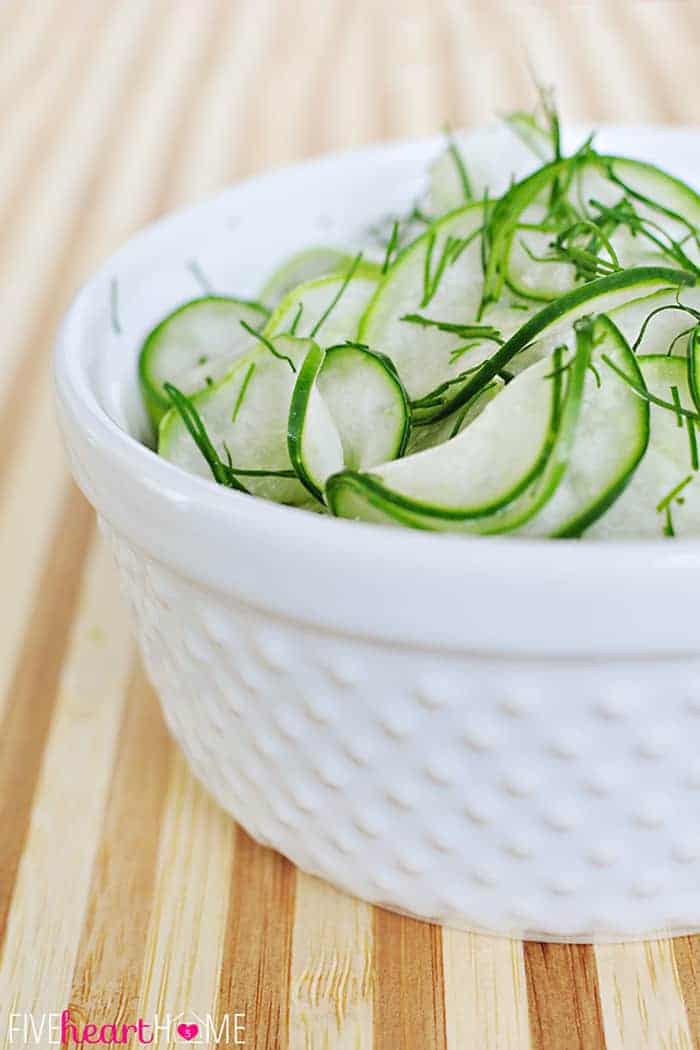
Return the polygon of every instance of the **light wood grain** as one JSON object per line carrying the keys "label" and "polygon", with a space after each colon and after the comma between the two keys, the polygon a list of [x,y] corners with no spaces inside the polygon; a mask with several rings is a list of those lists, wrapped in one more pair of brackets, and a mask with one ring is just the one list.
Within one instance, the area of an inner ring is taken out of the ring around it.
{"label": "light wood grain", "polygon": [[679,975],[671,941],[660,941],[644,944],[612,945],[600,946],[595,949],[607,1050],[623,1050],[628,1047],[650,1050],[662,1047],[666,1050],[691,1050],[692,1043]]}
{"label": "light wood grain", "polygon": [[202,793],[168,735],[156,700],[134,658],[123,608],[89,508],[68,484],[53,416],[49,346],[71,295],[103,256],[149,219],[244,176],[326,150],[490,120],[496,112],[528,105],[534,97],[533,75],[555,84],[565,120],[696,122],[700,95],[700,5],[694,0],[267,0],[6,0],[0,7],[0,318],[0,578],[4,582],[0,624],[0,1046],[7,1043],[6,1018],[11,1009],[69,1010],[81,1022],[133,1023],[140,1013],[246,1014],[246,1047],[270,1050],[598,1050],[700,1050],[700,938],[615,947],[525,945],[421,925],[346,898],[252,841]]}
{"label": "light wood grain", "polygon": [[373,996],[375,976],[372,912],[370,906],[349,898],[316,879],[300,873],[297,879],[292,951],[289,1050],[323,1050],[327,1047],[349,1050],[372,1046],[373,1014]]}
{"label": "light wood grain", "polygon": [[445,1007],[447,1031],[447,1050],[460,1050],[472,1041],[478,1045],[500,1050],[528,1050],[530,1043],[526,979],[522,943],[501,938],[489,938],[453,930],[443,930],[444,982]]}

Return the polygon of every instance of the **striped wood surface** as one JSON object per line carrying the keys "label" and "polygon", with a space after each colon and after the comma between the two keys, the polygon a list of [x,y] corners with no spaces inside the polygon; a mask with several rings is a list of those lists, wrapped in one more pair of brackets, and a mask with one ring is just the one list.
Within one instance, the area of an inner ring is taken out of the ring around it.
{"label": "striped wood surface", "polygon": [[215,1015],[245,1011],[246,1047],[303,1050],[567,1050],[700,1048],[700,939],[600,948],[515,943],[440,930],[348,900],[255,844],[201,793],[166,734],[156,701],[137,662],[109,560],[95,534],[92,514],[68,481],[52,416],[49,350],[55,326],[74,289],[104,255],[147,220],[242,176],[328,149],[479,121],[533,97],[528,66],[555,84],[567,119],[693,122],[700,97],[700,4],[695,0],[593,0],[586,2],[423,0],[7,0],[0,4],[0,263],[0,377],[0,976],[0,1046],[7,1046],[9,1014],[58,1012],[69,1003],[74,1019],[117,1024],[183,1011]]}

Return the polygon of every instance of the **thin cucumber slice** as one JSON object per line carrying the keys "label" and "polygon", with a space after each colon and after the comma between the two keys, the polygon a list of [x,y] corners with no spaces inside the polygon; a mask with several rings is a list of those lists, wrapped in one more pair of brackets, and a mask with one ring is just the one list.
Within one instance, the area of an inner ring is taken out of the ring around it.
{"label": "thin cucumber slice", "polygon": [[322,352],[315,343],[309,351],[297,378],[290,408],[288,431],[288,443],[290,458],[299,477],[313,495],[322,500],[326,478],[344,467],[361,470],[400,456],[405,449],[410,425],[410,408],[407,396],[389,360],[360,344],[339,344]]}
{"label": "thin cucumber slice", "polygon": [[270,318],[265,328],[265,335],[274,336],[284,332],[290,332],[299,337],[312,337],[324,347],[356,338],[360,320],[377,288],[378,272],[372,265],[360,263],[349,281],[346,275],[336,275],[323,277],[298,286],[285,296]]}
{"label": "thin cucumber slice", "polygon": [[696,408],[700,413],[700,323],[694,327],[689,336],[687,360],[688,360],[688,382],[690,394]]}
{"label": "thin cucumber slice", "polygon": [[344,465],[351,469],[363,470],[404,455],[410,428],[410,407],[407,394],[391,361],[383,355],[361,344],[343,344],[327,348],[325,360],[318,379],[319,390],[337,427],[342,444]]}
{"label": "thin cucumber slice", "polygon": [[[574,446],[564,475],[554,494],[536,515],[519,530],[524,535],[566,537],[578,537],[615,502],[629,483],[647,448],[649,437],[649,405],[624,381],[619,372],[643,388],[644,381],[635,357],[627,342],[610,319],[603,316],[597,319],[595,327],[595,347],[586,381]],[[618,368],[618,373],[606,365],[609,360]]]}
{"label": "thin cucumber slice", "polygon": [[[533,154],[512,131],[510,127],[499,124],[481,130],[455,134],[448,138],[445,148],[430,167],[427,199],[424,207],[427,214],[437,217],[462,206],[470,200],[481,200],[485,195],[496,197],[505,192],[514,179],[520,179],[534,167]],[[507,162],[502,162],[505,155]]]}
{"label": "thin cucumber slice", "polygon": [[[327,246],[316,246],[296,252],[276,268],[266,282],[260,293],[260,300],[274,309],[287,294],[300,285],[324,276],[337,275],[344,276],[353,264],[353,255],[341,249]],[[381,268],[378,264],[365,262],[364,266],[368,273],[373,270],[378,274]]]}
{"label": "thin cucumber slice", "polygon": [[449,414],[472,397],[504,369],[516,371],[549,354],[555,345],[568,337],[576,320],[586,315],[608,314],[618,307],[649,297],[656,292],[683,289],[695,285],[695,277],[684,272],[660,267],[639,267],[622,271],[597,279],[573,289],[545,306],[530,318],[485,362],[448,403],[435,414],[437,418]]}
{"label": "thin cucumber slice", "polygon": [[[700,438],[698,427],[699,415],[689,388],[687,363],[684,358],[664,355],[647,355],[636,358],[648,393],[671,407],[661,407],[653,402],[650,407],[650,439],[648,449],[627,488],[606,514],[586,532],[586,538],[605,539],[645,538],[700,535],[700,478],[698,474],[696,449]],[[680,408],[686,415],[674,411],[674,400]]]}
{"label": "thin cucumber slice", "polygon": [[[296,477],[277,476],[278,472],[292,472],[287,445],[287,430],[290,402],[298,373],[311,346],[311,341],[280,335],[272,344],[278,357],[267,347],[259,345],[238,361],[223,379],[194,395],[190,400],[197,411],[220,458],[226,464],[230,455],[233,472],[252,494],[279,502],[299,505],[308,501],[308,492]],[[158,453],[188,471],[203,477],[211,477],[210,469],[176,410],[172,408],[162,419],[159,430]],[[263,476],[249,475],[250,470],[266,472]]]}
{"label": "thin cucumber slice", "polygon": [[334,514],[373,520],[409,520],[431,529],[487,531],[494,515],[514,502],[544,472],[559,435],[567,399],[572,403],[579,397],[578,379],[572,388],[562,368],[563,351],[557,350],[550,358],[543,360],[508,384],[469,427],[442,445],[375,468],[371,475],[345,472],[328,479],[327,499]]}
{"label": "thin cucumber slice", "polygon": [[494,397],[504,388],[505,384],[501,377],[496,377],[485,388],[480,391],[465,405],[459,408],[450,415],[437,421],[424,424],[413,424],[405,453],[409,455],[434,447],[447,441],[460,433],[475,420]]}
{"label": "thin cucumber slice", "polygon": [[318,388],[317,382],[325,357],[325,351],[317,344],[312,342],[297,376],[290,403],[287,432],[287,443],[290,460],[300,480],[312,495],[320,502],[324,502],[323,487],[327,477],[339,469],[343,462],[343,450],[338,431]]}
{"label": "thin cucumber slice", "polygon": [[[592,151],[548,165],[510,190],[494,209],[492,231],[494,251],[491,262],[491,276],[498,287],[495,267],[500,266],[500,274],[519,295],[539,299],[552,299],[594,275],[632,266],[672,265],[689,270],[697,269],[700,259],[700,196],[681,181],[652,165],[620,157],[603,156]],[[552,193],[561,188],[556,207],[551,206]]]}
{"label": "thin cucumber slice", "polygon": [[230,367],[233,361],[251,345],[250,334],[239,324],[243,320],[256,329],[261,328],[269,316],[266,308],[255,302],[216,296],[209,296],[185,303],[161,321],[146,338],[139,357],[139,375],[146,406],[155,426],[172,405],[163,387],[167,381],[188,395],[201,389],[209,382],[218,380]]}
{"label": "thin cucumber slice", "polygon": [[[647,447],[649,408],[614,371],[601,377],[603,360],[611,360],[631,381],[643,384],[635,358],[622,336],[608,319],[577,321],[576,352],[557,366],[556,353],[515,379],[476,421],[458,437],[437,448],[379,468],[370,476],[341,474],[328,481],[329,501],[335,513],[377,521],[396,521],[424,528],[493,533],[516,531],[537,536],[578,535],[611,505],[631,478]],[[516,462],[522,470],[521,452],[534,427],[541,433],[545,417],[542,393],[547,383],[558,382],[566,371],[566,392],[556,400],[554,421],[548,420],[549,437],[540,471],[530,471],[526,485],[512,487],[517,497],[489,503],[487,516],[470,514],[455,521],[454,508],[445,506],[445,496],[476,480],[477,492],[488,496],[489,470],[502,478]],[[531,396],[539,387],[539,398]]]}
{"label": "thin cucumber slice", "polygon": [[492,355],[505,333],[509,334],[521,325],[526,314],[506,301],[498,304],[498,313],[480,322],[478,316],[483,280],[481,238],[485,207],[478,203],[466,206],[438,221],[401,253],[379,286],[360,324],[359,340],[386,354],[392,359],[418,413],[429,418],[438,411],[448,415],[450,400],[465,382],[465,377]]}
{"label": "thin cucumber slice", "polygon": [[681,356],[687,355],[689,337],[700,320],[700,288],[666,289],[648,297],[627,303],[610,311],[610,315],[635,352],[642,355],[665,353]]}

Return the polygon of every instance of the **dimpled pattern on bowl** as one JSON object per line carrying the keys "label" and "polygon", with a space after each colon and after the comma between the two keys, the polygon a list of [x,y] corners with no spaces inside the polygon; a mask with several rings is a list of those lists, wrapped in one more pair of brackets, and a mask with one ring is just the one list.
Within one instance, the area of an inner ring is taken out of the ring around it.
{"label": "dimpled pattern on bowl", "polygon": [[[281,851],[298,866],[372,902],[446,924],[527,937],[590,940],[690,928],[698,922],[700,760],[693,742],[700,728],[700,684],[696,661],[675,661],[671,679],[668,662],[593,664],[490,659],[410,649],[329,633],[275,617],[189,581],[144,554],[107,528],[131,605],[146,666],[160,694],[169,727],[185,751],[195,773],[220,803],[259,841]],[[638,790],[650,779],[654,793]]]}

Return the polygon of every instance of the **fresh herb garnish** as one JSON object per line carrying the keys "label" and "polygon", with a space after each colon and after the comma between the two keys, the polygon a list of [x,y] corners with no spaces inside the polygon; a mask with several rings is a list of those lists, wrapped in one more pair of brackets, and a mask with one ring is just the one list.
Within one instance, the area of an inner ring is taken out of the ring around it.
{"label": "fresh herb garnish", "polygon": [[256,368],[255,362],[251,362],[249,365],[238,393],[231,417],[231,422],[235,423],[247,389]]}
{"label": "fresh herb garnish", "polygon": [[286,362],[295,374],[297,370],[293,361],[290,357],[279,352],[272,341],[266,336],[252,327],[244,320],[240,320],[240,325],[262,344],[272,355],[278,359]]}
{"label": "fresh herb garnish", "polygon": [[327,307],[318,319],[309,334],[310,338],[314,339],[318,332],[338,303],[355,273],[362,259],[362,251],[355,256],[355,257],[345,276],[341,286]]}
{"label": "fresh herb garnish", "polygon": [[171,383],[165,383],[164,388],[174,407],[208,465],[216,482],[242,492],[248,491],[235,477],[228,465],[222,461],[210,438],[204,423],[192,400]]}

